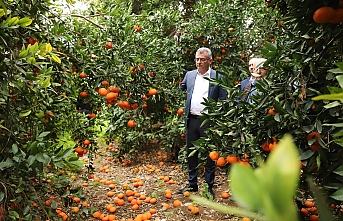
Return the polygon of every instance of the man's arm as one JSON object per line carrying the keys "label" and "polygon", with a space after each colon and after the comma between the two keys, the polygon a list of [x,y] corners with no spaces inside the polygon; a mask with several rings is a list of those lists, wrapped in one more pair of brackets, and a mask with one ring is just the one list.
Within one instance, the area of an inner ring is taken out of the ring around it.
{"label": "man's arm", "polygon": [[188,72],[187,72],[182,82],[179,87],[181,91],[182,90],[183,91],[187,89],[187,78]]}

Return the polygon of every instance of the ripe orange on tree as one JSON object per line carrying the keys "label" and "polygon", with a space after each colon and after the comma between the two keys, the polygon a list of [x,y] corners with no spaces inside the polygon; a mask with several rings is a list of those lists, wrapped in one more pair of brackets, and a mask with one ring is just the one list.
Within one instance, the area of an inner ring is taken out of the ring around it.
{"label": "ripe orange on tree", "polygon": [[98,93],[101,95],[99,96],[105,97],[106,96],[108,92],[106,88],[99,88]]}
{"label": "ripe orange on tree", "polygon": [[133,128],[137,125],[136,124],[134,120],[129,120],[127,124],[128,127]]}
{"label": "ripe orange on tree", "polygon": [[321,7],[316,10],[313,15],[313,19],[316,23],[323,24],[330,22],[335,16],[336,12],[333,8],[325,6],[323,7]]}
{"label": "ripe orange on tree", "polygon": [[239,160],[236,156],[232,156],[228,155],[226,159],[227,162],[231,164],[237,163]]}
{"label": "ripe orange on tree", "polygon": [[306,206],[308,208],[314,207],[315,205],[313,201],[307,200],[304,202],[304,206]]}
{"label": "ripe orange on tree", "polygon": [[[118,95],[118,94],[114,92],[110,92],[105,95],[107,100],[108,101],[112,101],[117,99]],[[100,94],[100,90],[99,88],[99,92]]]}
{"label": "ripe orange on tree", "polygon": [[341,8],[338,9],[334,11],[336,12],[334,17],[328,22],[336,24],[342,22],[343,22],[343,9]]}
{"label": "ripe orange on tree", "polygon": [[86,91],[82,91],[81,93],[80,91],[80,97],[85,98],[89,95],[88,94]]}
{"label": "ripe orange on tree", "polygon": [[210,152],[209,155],[210,159],[214,161],[218,160],[219,156],[218,152],[214,151]]}
{"label": "ripe orange on tree", "polygon": [[81,154],[79,153],[83,153],[83,148],[81,146],[77,146],[79,147],[75,148],[75,152]]}
{"label": "ripe orange on tree", "polygon": [[87,75],[83,72],[81,72],[80,75],[81,78],[87,78]]}
{"label": "ripe orange on tree", "polygon": [[134,25],[133,28],[133,30],[137,32],[141,32],[141,27],[138,25]]}
{"label": "ripe orange on tree", "polygon": [[111,49],[113,45],[112,42],[106,42],[105,47],[107,50]]}
{"label": "ripe orange on tree", "polygon": [[109,83],[107,80],[103,80],[105,81],[102,81],[101,85],[102,83],[102,86],[106,87],[110,84]]}
{"label": "ripe orange on tree", "polygon": [[89,145],[91,143],[90,140],[86,139],[87,140],[84,140],[83,144],[85,145]]}
{"label": "ripe orange on tree", "polygon": [[183,114],[184,112],[185,111],[181,108],[179,108],[177,112],[177,113],[179,116]]}
{"label": "ripe orange on tree", "polygon": [[220,167],[227,165],[226,164],[226,159],[223,157],[219,157],[217,161],[216,160],[216,165]]}
{"label": "ripe orange on tree", "polygon": [[154,88],[150,88],[147,95],[150,96],[152,96],[157,94],[157,90]]}
{"label": "ripe orange on tree", "polygon": [[277,114],[277,111],[276,113],[273,106],[272,108],[271,108],[268,110],[268,114],[273,115]]}
{"label": "ripe orange on tree", "polygon": [[121,92],[119,91],[121,91],[119,87],[110,86],[109,88],[108,88],[110,92],[119,93]]}

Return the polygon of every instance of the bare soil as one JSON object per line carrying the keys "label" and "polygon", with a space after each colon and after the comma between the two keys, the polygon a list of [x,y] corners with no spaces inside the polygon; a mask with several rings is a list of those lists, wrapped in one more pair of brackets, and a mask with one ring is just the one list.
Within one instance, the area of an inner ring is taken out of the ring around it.
{"label": "bare soil", "polygon": [[[106,214],[110,214],[106,209],[107,204],[114,204],[114,200],[119,193],[126,193],[122,186],[127,184],[130,189],[148,197],[155,197],[158,201],[154,204],[144,202],[140,205],[138,210],[133,210],[130,204],[127,200],[127,196],[124,197],[125,203],[123,206],[114,205],[117,209],[114,214],[117,220],[122,220],[133,219],[139,214],[147,213],[152,207],[158,211],[153,215],[151,220],[162,221],[182,221],[239,220],[237,217],[215,211],[209,208],[199,205],[200,213],[197,215],[192,214],[187,207],[193,203],[189,198],[176,193],[178,189],[183,188],[187,183],[187,170],[180,165],[178,165],[170,159],[165,159],[160,156],[171,156],[171,154],[157,148],[149,152],[143,153],[133,162],[129,165],[124,166],[110,158],[112,154],[103,147],[95,156],[93,161],[94,173],[94,178],[98,178],[101,180],[113,181],[115,188],[111,190],[108,185],[95,182],[93,178],[88,181],[89,187],[82,187],[86,198],[91,207],[95,207],[100,212]],[[214,201],[226,205],[234,205],[231,199],[222,199],[221,194],[223,191],[230,192],[228,184],[228,175],[222,170],[217,167],[214,187],[215,197]],[[199,191],[194,194],[202,196],[206,193],[203,186],[204,180],[203,173],[200,173],[199,180]],[[160,179],[161,176],[166,176],[175,181],[175,184],[170,184]],[[143,186],[134,187],[134,181],[135,177],[144,182]],[[167,200],[165,193],[166,188],[172,191],[172,198]],[[177,199],[181,201],[181,207],[173,207],[173,201]],[[100,172],[100,168],[108,166],[109,172]],[[116,192],[113,197],[108,197],[107,194],[110,191]],[[85,168],[83,175],[87,175],[88,168]],[[96,220],[95,218],[89,217],[86,221]],[[166,209],[164,204],[169,204],[170,208]],[[159,150],[162,154],[158,155]]]}

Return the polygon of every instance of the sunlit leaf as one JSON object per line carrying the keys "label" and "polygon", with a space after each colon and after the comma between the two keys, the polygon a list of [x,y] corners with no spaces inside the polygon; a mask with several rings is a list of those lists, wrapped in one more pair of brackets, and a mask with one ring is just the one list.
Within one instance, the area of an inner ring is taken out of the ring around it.
{"label": "sunlit leaf", "polygon": [[61,63],[61,61],[59,57],[54,54],[51,54],[51,56],[52,60],[53,60],[58,63]]}
{"label": "sunlit leaf", "polygon": [[261,201],[262,193],[259,181],[255,175],[252,168],[244,166],[238,164],[234,164],[230,171],[230,177],[231,181],[230,184],[233,196],[235,201],[241,206],[248,209],[255,210],[259,209],[261,205]]}
{"label": "sunlit leaf", "polygon": [[21,18],[18,23],[18,25],[22,26],[20,27],[25,27],[29,26],[32,22],[32,19],[31,19],[27,17],[23,17],[25,18]]}
{"label": "sunlit leaf", "polygon": [[332,94],[320,95],[312,98],[312,100],[318,101],[319,100],[342,100],[343,98],[343,93],[340,93],[336,94]]}
{"label": "sunlit leaf", "polygon": [[22,110],[19,114],[20,117],[28,116],[31,112],[31,110]]}
{"label": "sunlit leaf", "polygon": [[49,53],[52,51],[52,47],[50,43],[49,43],[45,45],[46,49],[46,52]]}

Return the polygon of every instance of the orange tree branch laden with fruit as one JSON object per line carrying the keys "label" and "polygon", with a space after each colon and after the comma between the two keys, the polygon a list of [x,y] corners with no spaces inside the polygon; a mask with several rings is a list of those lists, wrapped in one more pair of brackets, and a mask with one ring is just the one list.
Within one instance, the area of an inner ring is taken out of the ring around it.
{"label": "orange tree branch laden with fruit", "polygon": [[[52,187],[57,195],[61,195],[65,205],[71,202],[70,194],[80,194],[79,189],[67,189],[69,177],[64,170],[78,170],[82,165],[77,158],[88,152],[91,160],[93,151],[97,148],[97,142],[117,142],[120,146],[112,153],[124,165],[130,163],[139,152],[155,146],[174,151],[180,149],[179,162],[184,163],[186,158],[183,121],[184,94],[179,91],[178,86],[186,71],[195,68],[194,59],[196,49],[205,45],[213,50],[213,68],[226,77],[220,83],[228,92],[228,99],[221,104],[210,100],[205,102],[210,113],[206,117],[217,125],[210,129],[209,138],[197,141],[195,149],[203,153],[205,144],[218,152],[221,158],[218,165],[224,165],[225,161],[250,163],[253,167],[258,165],[258,159],[266,159],[270,151],[285,133],[291,133],[299,150],[304,172],[300,184],[304,184],[306,174],[313,174],[318,184],[328,187],[327,192],[332,195],[329,202],[339,205],[343,198],[337,185],[341,172],[341,142],[333,139],[340,132],[340,128],[331,125],[339,120],[342,114],[340,105],[325,110],[326,101],[312,101],[313,97],[331,90],[337,85],[334,72],[328,72],[341,57],[341,25],[338,18],[326,18],[324,13],[316,12],[322,7],[330,7],[331,13],[338,17],[341,4],[339,0],[323,1],[273,1],[175,1],[124,1],[116,0],[94,1],[87,10],[73,12],[73,16],[66,16],[61,9],[44,0],[30,1],[2,1],[0,12],[0,67],[1,89],[0,100],[1,185],[0,201],[2,206],[13,217],[34,218],[46,216],[62,202],[50,198],[52,207],[44,206],[46,194]],[[256,96],[254,104],[237,103],[235,99],[239,96],[237,82],[247,77],[247,62],[251,56],[266,57],[270,68],[269,76],[257,85],[260,95]],[[32,206],[36,203],[47,212],[43,215]],[[89,211],[83,207],[83,217]],[[204,160],[208,155],[202,154]]]}

